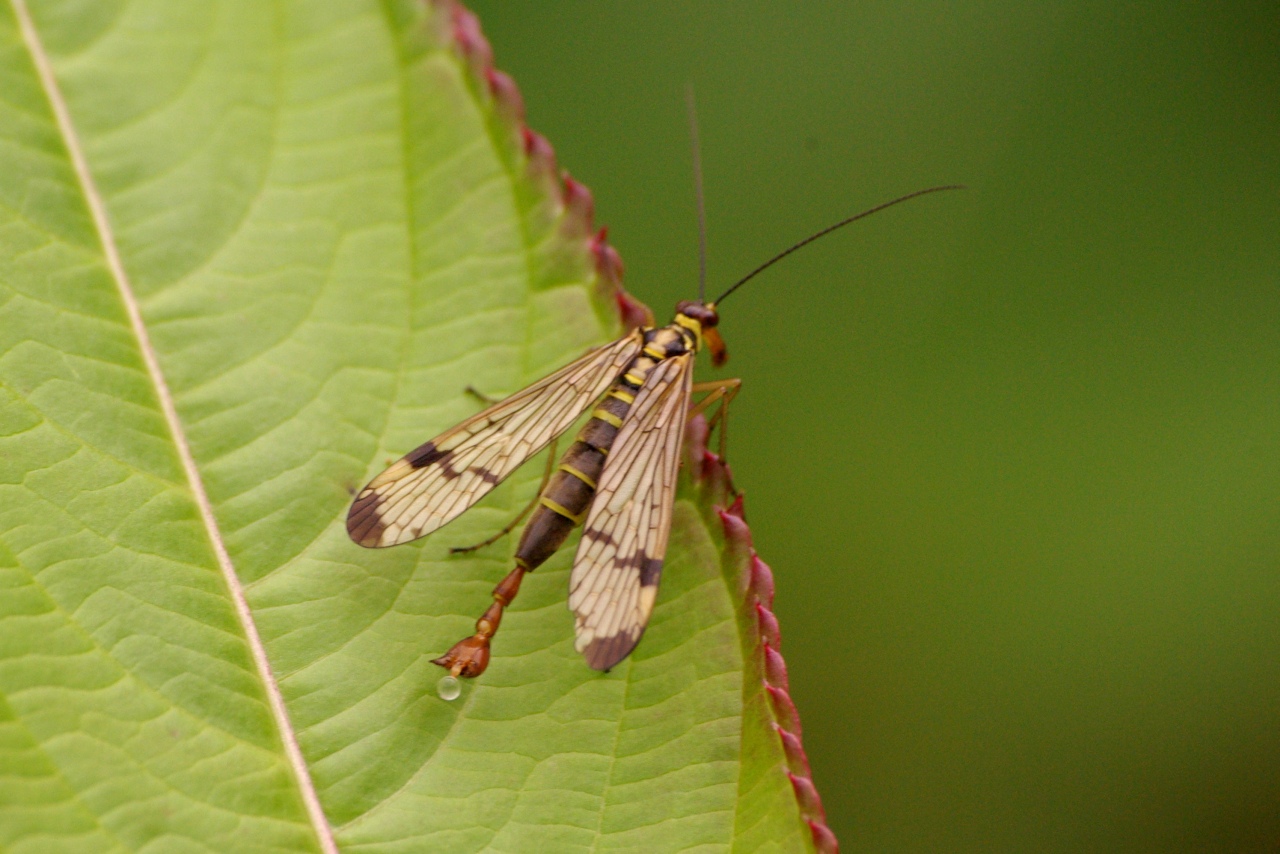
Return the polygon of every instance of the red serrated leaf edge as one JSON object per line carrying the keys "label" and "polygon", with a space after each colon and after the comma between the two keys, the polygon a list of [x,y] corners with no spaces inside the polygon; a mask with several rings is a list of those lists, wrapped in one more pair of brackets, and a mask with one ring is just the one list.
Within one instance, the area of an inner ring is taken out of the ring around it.
{"label": "red serrated leaf edge", "polygon": [[[477,91],[488,95],[494,117],[506,125],[531,181],[556,207],[560,233],[567,241],[578,241],[591,260],[596,276],[595,286],[602,297],[612,299],[624,330],[654,325],[654,316],[649,307],[626,291],[622,285],[623,265],[619,254],[607,241],[607,229],[594,226],[594,200],[588,188],[559,167],[551,143],[526,125],[523,99],[513,79],[493,65],[493,50],[481,30],[478,17],[456,0],[423,0],[436,13],[443,41],[461,58]],[[785,662],[781,654],[779,624],[772,610],[775,583],[769,566],[755,553],[745,515],[741,493],[726,507],[715,507],[730,553],[742,557],[739,590],[745,615],[754,613],[754,634],[743,646],[752,649],[770,703],[774,728],[780,740],[789,778],[801,817],[810,829],[815,849],[822,854],[838,854],[839,843],[827,823],[821,799],[812,780],[810,767],[802,742],[799,714],[790,696]],[[700,415],[690,422],[686,443],[691,477],[710,495],[722,500],[731,494],[729,466],[706,448],[707,423]]]}
{"label": "red serrated leaf edge", "polygon": [[654,316],[649,307],[626,291],[622,285],[623,265],[618,253],[607,241],[607,229],[594,224],[594,201],[590,190],[558,166],[554,150],[545,137],[529,128],[526,122],[523,99],[513,78],[494,67],[492,47],[482,33],[477,16],[455,0],[423,0],[434,13],[441,39],[461,58],[464,68],[469,70],[472,84],[478,93],[488,98],[493,117],[505,127],[516,159],[523,161],[525,174],[532,186],[552,203],[561,239],[585,252],[595,271],[595,289],[601,298],[612,302],[624,331],[654,324]]}
{"label": "red serrated leaf edge", "polygon": [[709,430],[705,419],[700,415],[690,420],[685,439],[687,470],[706,498],[727,502],[727,506],[715,506],[715,512],[722,525],[729,562],[736,565],[743,620],[749,634],[743,641],[744,651],[753,656],[773,718],[772,725],[780,740],[787,767],[787,775],[794,791],[802,819],[810,828],[815,849],[822,854],[838,854],[838,840],[826,822],[826,814],[813,780],[809,762],[803,746],[799,713],[791,697],[785,661],[780,650],[781,641],[779,623],[772,609],[775,589],[772,571],[754,550],[750,529],[745,519],[743,493],[734,494],[729,466],[721,457],[707,449],[706,442]]}

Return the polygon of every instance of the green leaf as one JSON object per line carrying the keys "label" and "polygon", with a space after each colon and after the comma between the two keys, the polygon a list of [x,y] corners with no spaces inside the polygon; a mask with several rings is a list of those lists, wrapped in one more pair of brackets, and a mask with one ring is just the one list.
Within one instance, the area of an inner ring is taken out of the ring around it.
{"label": "green leaf", "polygon": [[488,65],[487,47],[463,12],[405,0],[174,3],[169,0],[13,0],[0,6],[0,665],[0,846],[13,851],[348,851],[806,850],[811,838],[791,783],[785,754],[764,669],[746,526],[716,515],[724,471],[682,486],[659,605],[639,650],[609,675],[588,670],[574,651],[565,591],[571,547],[530,577],[497,636],[490,670],[451,704],[436,697],[433,658],[469,631],[510,565],[511,539],[463,560],[447,553],[498,528],[536,489],[536,462],[445,531],[420,543],[378,552],[355,547],[342,524],[352,491],[393,458],[474,411],[465,386],[507,394],[620,331],[611,255],[591,235],[589,195],[574,185],[563,193],[548,148],[523,132],[515,89]]}

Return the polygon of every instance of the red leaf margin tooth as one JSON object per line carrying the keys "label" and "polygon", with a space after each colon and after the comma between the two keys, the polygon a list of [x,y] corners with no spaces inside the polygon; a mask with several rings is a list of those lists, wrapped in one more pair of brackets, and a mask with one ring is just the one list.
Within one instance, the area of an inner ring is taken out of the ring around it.
{"label": "red leaf margin tooth", "polygon": [[784,689],[765,682],[765,688],[771,699],[776,719],[780,727],[798,738],[802,738],[802,730],[798,711],[788,692]]}
{"label": "red leaf margin tooth", "polygon": [[[563,175],[562,190],[562,200],[567,213],[566,227],[582,227],[582,234],[574,237],[584,238],[591,236],[588,248],[595,255],[596,235],[592,235],[592,225],[594,218],[594,200],[590,191],[586,186],[574,179],[567,172]],[[619,280],[621,276],[619,260]]]}
{"label": "red leaf margin tooth", "polygon": [[[773,720],[772,725],[780,740],[788,776],[802,819],[810,830],[815,849],[821,854],[839,854],[839,842],[826,821],[825,810],[813,780],[809,761],[803,746],[799,713],[791,697],[785,661],[780,651],[780,631],[778,621],[772,609],[775,587],[772,570],[755,551],[749,526],[746,521],[743,494],[739,491],[728,505],[716,508],[730,560],[736,559],[739,566],[739,590],[743,597],[744,625],[754,627],[755,635],[752,646]],[[686,468],[695,484],[704,494],[722,502],[730,497],[728,466],[722,458],[707,450],[709,431],[705,417],[699,415],[690,420],[686,433]]]}
{"label": "red leaf margin tooth", "polygon": [[767,642],[763,642],[762,646],[764,662],[765,680],[771,685],[789,693],[789,682],[785,662],[780,652]]}
{"label": "red leaf margin tooth", "polygon": [[789,769],[793,774],[812,778],[811,770],[800,737],[789,732],[775,723],[774,728],[783,744],[784,753],[787,757]]}
{"label": "red leaf margin tooth", "polygon": [[523,126],[525,118],[525,109],[522,95],[511,76],[491,66],[483,70],[490,94],[493,98],[495,107],[507,120],[513,120]]}
{"label": "red leaf margin tooth", "polygon": [[450,36],[459,51],[472,65],[473,69],[481,73],[493,65],[493,56],[491,47],[481,30],[478,17],[459,3],[447,2],[436,2],[431,5],[447,8],[451,25]]}
{"label": "red leaf margin tooth", "polygon": [[808,820],[807,823],[811,830],[816,850],[821,854],[839,854],[839,843],[831,829],[823,822]]}
{"label": "red leaf margin tooth", "polygon": [[622,263],[616,251],[604,242],[604,231],[594,225],[594,205],[589,190],[557,167],[554,150],[546,138],[530,129],[526,123],[523,98],[513,78],[495,67],[490,43],[483,34],[477,16],[457,0],[421,0],[437,16],[438,30],[444,42],[460,56],[469,72],[476,91],[488,97],[494,122],[505,128],[512,141],[512,154],[523,160],[526,172],[536,192],[546,201],[558,220],[560,236],[571,253],[590,264],[595,274],[595,290],[604,303],[612,306],[621,325],[625,330],[654,325],[652,311],[622,287]]}
{"label": "red leaf margin tooth", "polygon": [[769,645],[776,650],[780,647],[781,642],[779,625],[776,617],[772,611],[761,603],[757,602],[755,606],[758,629],[761,642]]}
{"label": "red leaf margin tooth", "polygon": [[750,564],[750,585],[762,605],[767,608],[772,608],[775,594],[775,584],[772,572],[769,566],[760,559],[757,555],[753,554]]}
{"label": "red leaf margin tooth", "polygon": [[532,166],[538,167],[540,171],[544,171],[553,175],[558,172],[554,151],[545,137],[525,126],[521,129],[522,141],[525,155]]}

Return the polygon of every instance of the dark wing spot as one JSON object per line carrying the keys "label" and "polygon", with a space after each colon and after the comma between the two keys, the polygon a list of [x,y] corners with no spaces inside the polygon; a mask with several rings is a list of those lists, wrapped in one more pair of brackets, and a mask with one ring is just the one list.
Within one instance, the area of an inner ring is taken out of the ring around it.
{"label": "dark wing spot", "polygon": [[499,478],[493,472],[478,466],[473,466],[467,470],[476,475],[487,484],[495,485],[499,482]]}
{"label": "dark wing spot", "polygon": [[640,583],[642,587],[656,586],[659,582],[663,565],[663,559],[648,559],[641,568],[640,573]]}
{"label": "dark wing spot", "polygon": [[587,529],[584,533],[582,538],[601,543],[608,547],[616,548],[618,544],[608,531],[600,529]]}
{"label": "dark wing spot", "polygon": [[625,630],[620,633],[607,637],[599,637],[589,643],[583,652],[586,663],[595,670],[608,671],[626,657],[636,646],[640,637],[639,633],[633,635]]}
{"label": "dark wing spot", "polygon": [[639,572],[648,560],[643,551],[638,551],[625,556],[620,556],[616,559],[615,566],[617,570],[624,570],[628,572]]}
{"label": "dark wing spot", "polygon": [[662,559],[649,558],[645,551],[641,550],[617,560],[616,566],[620,569],[638,572],[641,586],[656,586],[659,582],[663,564]]}
{"label": "dark wing spot", "polygon": [[347,527],[350,538],[359,545],[369,548],[380,547],[382,535],[386,527],[380,513],[381,496],[374,491],[366,491],[356,498],[349,511],[347,519]]}
{"label": "dark wing spot", "polygon": [[451,466],[451,460],[454,455],[454,451],[443,451],[437,448],[433,442],[428,442],[406,455],[404,459],[415,469],[420,469],[434,464],[438,465],[445,480],[455,479],[462,473]]}
{"label": "dark wing spot", "polygon": [[411,452],[405,456],[405,460],[416,469],[422,468],[435,462],[445,456],[449,452],[443,452],[436,448],[434,442],[429,441]]}
{"label": "dark wing spot", "polygon": [[452,466],[452,459],[455,454],[451,451],[446,451],[437,458],[436,463],[440,469],[445,480],[450,480],[455,479],[463,473],[459,471]]}

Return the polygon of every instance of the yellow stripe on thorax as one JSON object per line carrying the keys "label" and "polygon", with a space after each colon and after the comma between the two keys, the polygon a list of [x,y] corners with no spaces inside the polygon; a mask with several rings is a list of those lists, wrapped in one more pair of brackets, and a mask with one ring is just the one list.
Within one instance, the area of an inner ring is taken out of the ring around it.
{"label": "yellow stripe on thorax", "polygon": [[702,324],[698,321],[683,314],[676,314],[674,321],[677,325],[681,326],[693,332],[695,336],[698,349],[702,349],[703,343]]}

